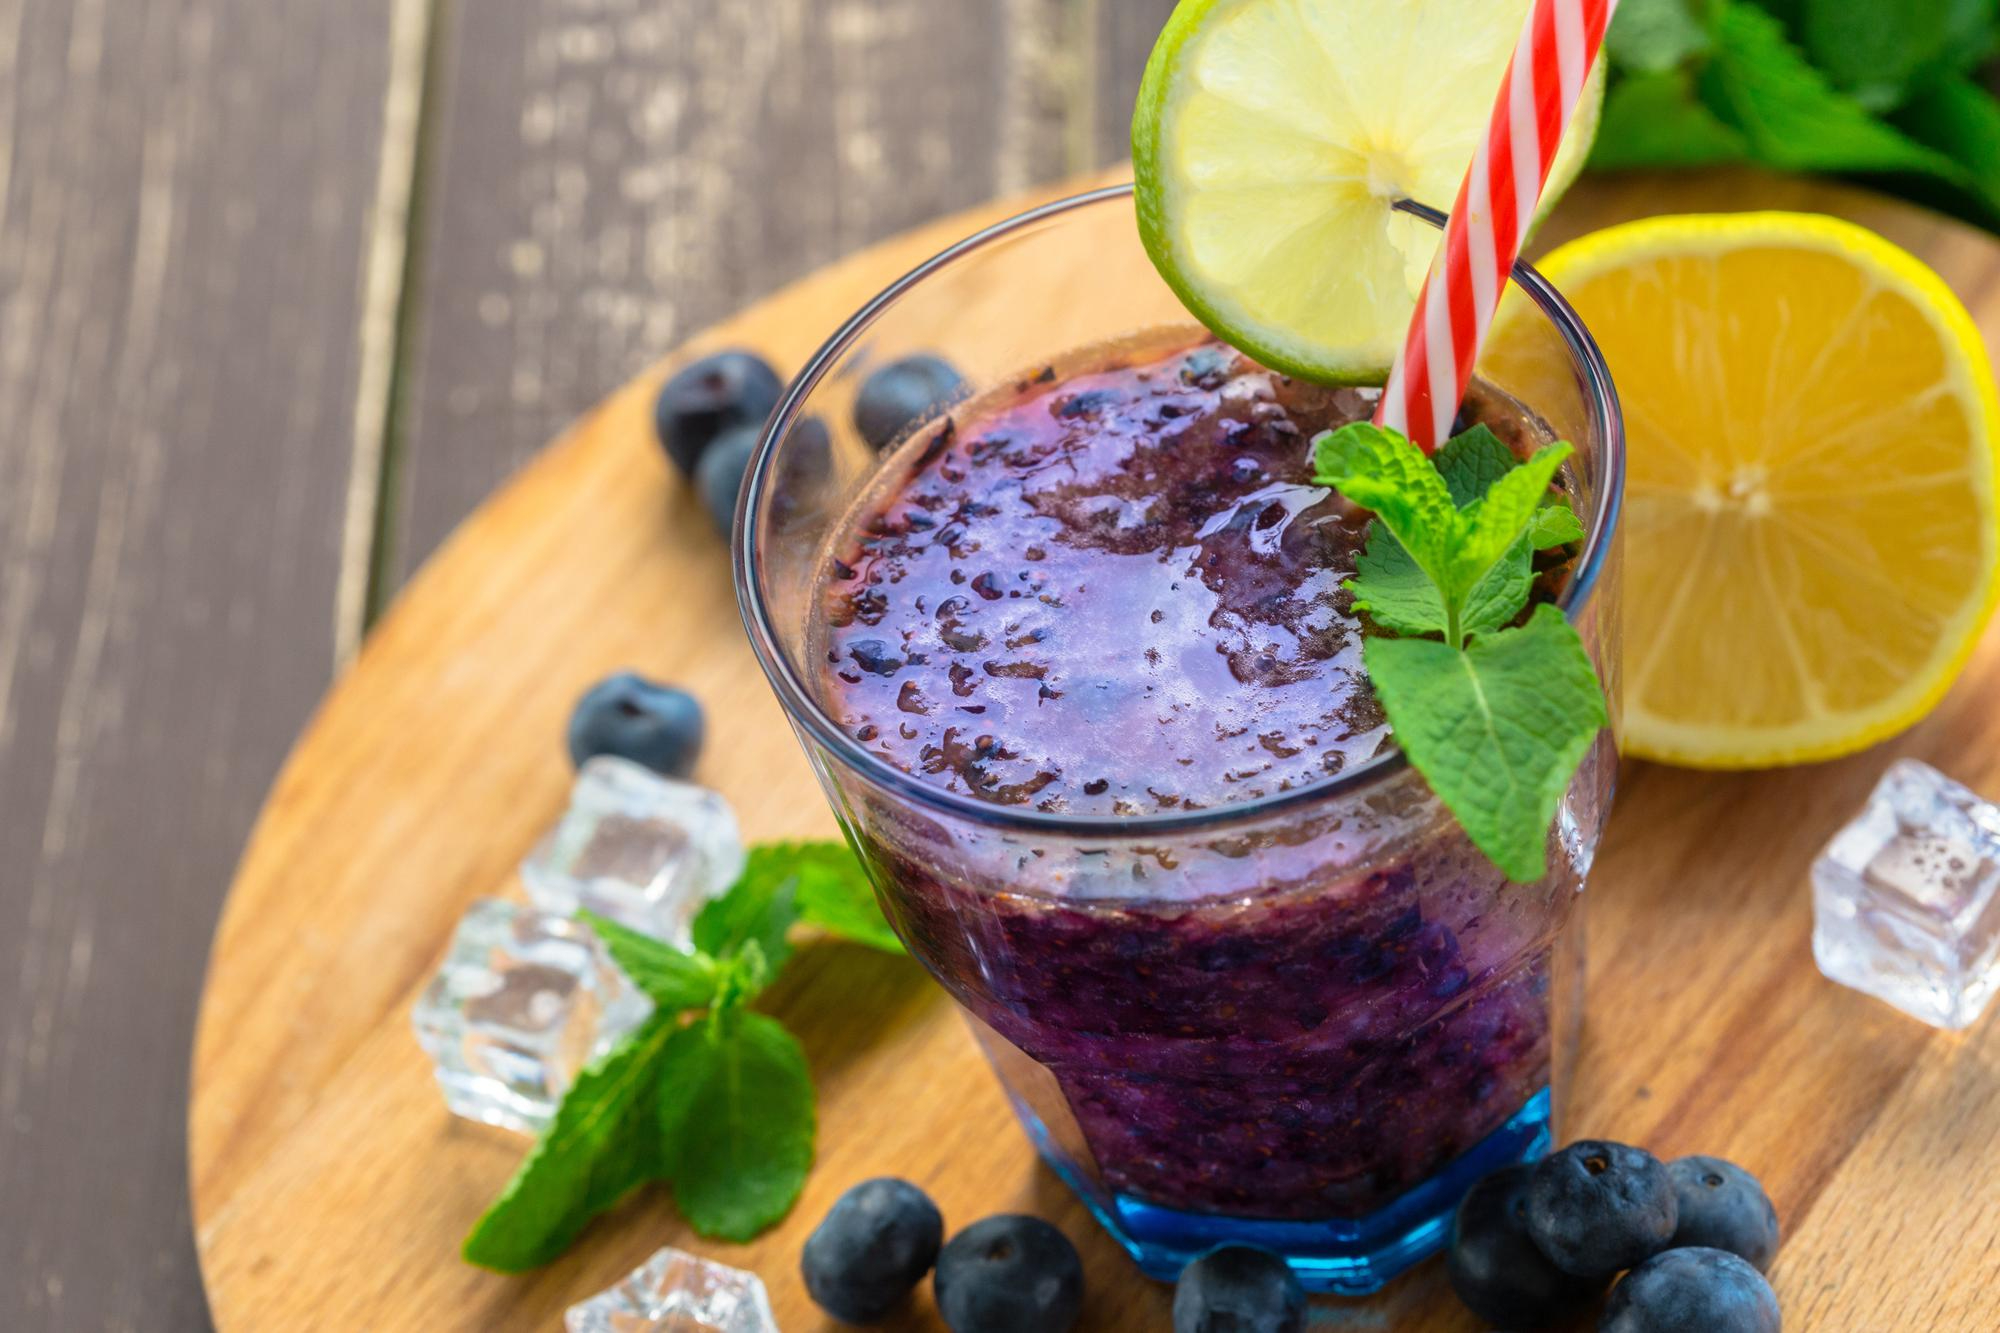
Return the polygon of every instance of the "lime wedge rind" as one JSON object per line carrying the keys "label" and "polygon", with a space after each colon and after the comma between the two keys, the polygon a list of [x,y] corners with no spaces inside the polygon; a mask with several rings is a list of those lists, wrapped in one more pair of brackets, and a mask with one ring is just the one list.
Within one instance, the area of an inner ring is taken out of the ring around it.
{"label": "lime wedge rind", "polygon": [[[1437,239],[1433,229],[1393,210],[1400,197],[1448,206],[1483,129],[1528,1],[1463,0],[1410,7],[1405,0],[1349,0],[1335,7],[1292,0],[1184,0],[1168,21],[1145,71],[1132,126],[1141,237],[1157,269],[1191,312],[1218,335],[1275,370],[1333,385],[1381,382],[1404,334]],[[1593,73],[1544,195],[1544,213],[1579,172],[1594,134],[1604,86],[1601,64]]]}

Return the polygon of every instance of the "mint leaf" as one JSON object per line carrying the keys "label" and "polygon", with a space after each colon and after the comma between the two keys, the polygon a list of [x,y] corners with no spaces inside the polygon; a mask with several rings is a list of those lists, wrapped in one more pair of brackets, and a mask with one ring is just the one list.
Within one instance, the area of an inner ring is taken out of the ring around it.
{"label": "mint leaf", "polygon": [[1722,120],[1697,97],[1690,74],[1682,69],[1622,76],[1608,92],[1590,159],[1591,167],[1605,170],[1712,165],[1749,160],[1754,152],[1747,136]]}
{"label": "mint leaf", "polygon": [[1761,160],[1786,169],[1804,171],[1903,171],[1923,173],[1960,183],[1964,172],[1950,159],[1918,143],[1872,117],[1866,108],[1837,89],[1788,41],[1779,20],[1739,0],[1718,4],[1711,31],[1715,47],[1698,83],[1705,103],[1746,135]]}
{"label": "mint leaf", "polygon": [[765,844],[750,848],[743,871],[729,891],[705,905],[690,926],[694,946],[720,959],[730,958],[752,939],[757,942],[772,973],[779,970],[790,955],[787,933],[798,918],[796,902],[798,879],[785,844]]}
{"label": "mint leaf", "polygon": [[[1377,625],[1401,635],[1442,634],[1448,642],[1460,642],[1466,634],[1490,631],[1512,621],[1526,604],[1533,587],[1532,542],[1520,530],[1536,521],[1534,512],[1522,513],[1523,504],[1548,503],[1547,488],[1556,470],[1571,451],[1567,443],[1548,446],[1526,465],[1488,427],[1477,425],[1446,442],[1435,455],[1432,466],[1454,507],[1444,529],[1449,548],[1440,572],[1422,569],[1386,523],[1376,524],[1345,588],[1354,596],[1353,609],[1367,612]],[[1362,490],[1377,494],[1399,483],[1367,453],[1381,446],[1373,440],[1347,446],[1318,472],[1322,480],[1335,469],[1348,468],[1343,493],[1365,504],[1347,488],[1360,476]],[[1391,447],[1407,455],[1417,452],[1398,436],[1386,435]],[[1503,543],[1496,545],[1496,534],[1509,523],[1514,528]],[[1527,475],[1501,484],[1527,467]]]}
{"label": "mint leaf", "polygon": [[803,1050],[778,1021],[755,1012],[737,1011],[682,1029],[670,1043],[661,1067],[656,1132],[668,1149],[661,1164],[672,1181],[677,1205],[697,1232],[711,1238],[745,1242],[786,1214],[800,1193],[812,1159],[815,1130],[814,1093]]}
{"label": "mint leaf", "polygon": [[1449,611],[1455,601],[1462,605],[1467,595],[1508,555],[1545,498],[1560,466],[1574,451],[1566,441],[1541,447],[1532,457],[1496,479],[1483,494],[1460,512],[1457,532],[1449,560],[1450,578],[1440,584]]}
{"label": "mint leaf", "polygon": [[1900,103],[1916,77],[1943,54],[1955,23],[1955,0],[1812,0],[1803,0],[1799,21],[1804,46],[1814,64],[1865,107],[1884,111]]}
{"label": "mint leaf", "polygon": [[1536,511],[1529,523],[1526,536],[1534,550],[1546,550],[1582,540],[1585,534],[1581,523],[1567,501],[1559,497],[1549,497]]}
{"label": "mint leaf", "polygon": [[755,939],[774,974],[791,954],[786,934],[794,923],[804,921],[860,943],[895,953],[902,948],[880,914],[871,885],[851,848],[845,842],[795,841],[755,845],[749,850],[744,871],[727,894],[707,904],[691,926],[695,946],[722,959]]}
{"label": "mint leaf", "polygon": [[[518,1272],[556,1259],[595,1215],[647,1180],[671,1178],[682,1210],[701,1234],[744,1241],[783,1215],[796,1199],[811,1161],[815,1124],[812,1083],[799,1044],[775,1020],[744,1009],[789,957],[788,929],[801,919],[881,948],[900,949],[880,916],[860,865],[845,843],[805,842],[754,846],[735,885],[700,911],[690,929],[697,949],[680,950],[592,913],[582,914],[622,970],[655,1001],[656,1012],[636,1033],[582,1073],[563,1099],[550,1127],[464,1243],[467,1261],[501,1271]],[[709,1013],[689,1026],[679,1025],[682,1012],[706,1006]]]}
{"label": "mint leaf", "polygon": [[1373,511],[1424,573],[1448,593],[1453,535],[1456,531],[1457,507],[1432,461],[1400,434],[1366,422],[1355,422],[1314,438],[1315,483],[1335,487],[1350,500]]}
{"label": "mint leaf", "polygon": [[1605,37],[1605,47],[1612,61],[1625,70],[1655,72],[1671,69],[1708,49],[1708,34],[1686,0],[1622,0]]}
{"label": "mint leaf", "polygon": [[[1356,574],[1343,585],[1354,595],[1353,610],[1366,611],[1379,627],[1407,636],[1449,633],[1447,616],[1437,588],[1384,526],[1372,527],[1367,545],[1356,559]],[[1467,593],[1460,617],[1460,634],[1476,633],[1500,627],[1516,617],[1533,591],[1532,545],[1524,535]]]}
{"label": "mint leaf", "polygon": [[774,974],[760,943],[755,938],[746,941],[718,967],[719,981],[710,1008],[713,1013],[723,1013],[745,1005],[768,986]]}
{"label": "mint leaf", "polygon": [[845,842],[822,841],[780,844],[781,853],[790,854],[798,879],[796,905],[801,920],[852,941],[889,952],[903,953],[902,945],[884,920],[872,885],[855,851]]}
{"label": "mint leaf", "polygon": [[1455,505],[1462,509],[1481,498],[1495,481],[1520,465],[1520,458],[1485,424],[1476,424],[1445,442],[1435,454],[1433,462]]}
{"label": "mint leaf", "polygon": [[1975,70],[1993,55],[2000,42],[2000,6],[1993,0],[1950,0],[1944,47],[1939,63],[1946,73],[1967,73]]}
{"label": "mint leaf", "polygon": [[718,976],[715,960],[702,953],[681,950],[649,936],[643,935],[590,911],[583,911],[578,916],[606,946],[614,962],[636,986],[648,995],[660,1011],[671,1013],[707,1005],[715,996]]}
{"label": "mint leaf", "polygon": [[1580,638],[1555,606],[1543,604],[1522,627],[1477,636],[1463,652],[1432,640],[1371,638],[1363,645],[1367,671],[1389,716],[1396,741],[1474,842],[1513,881],[1529,883],[1545,874],[1548,831],[1569,778],[1608,719],[1602,693]]}
{"label": "mint leaf", "polygon": [[1897,118],[1898,125],[1918,140],[1952,158],[1963,167],[1969,189],[1984,202],[1991,216],[2000,216],[2000,102],[1963,75],[1942,77],[1912,97]]}
{"label": "mint leaf", "polygon": [[[1368,542],[1356,559],[1356,574],[1343,585],[1354,595],[1353,609],[1367,612],[1379,626],[1402,635],[1445,634],[1449,620],[1436,583],[1418,565],[1384,523],[1371,526]],[[1454,505],[1461,509],[1482,497],[1491,484],[1521,463],[1509,447],[1484,424],[1476,424],[1443,444],[1431,461]],[[1478,585],[1468,596],[1468,603],[1479,603],[1481,622],[1499,613],[1491,628],[1510,620],[1525,602],[1531,574],[1525,550],[1519,566],[1520,599],[1503,613],[1499,611],[1518,572],[1505,560],[1488,574],[1493,586]]]}
{"label": "mint leaf", "polygon": [[501,1272],[521,1272],[554,1260],[572,1243],[591,1219],[658,1172],[659,1144],[652,1100],[665,1050],[677,1031],[677,1014],[662,1010],[617,1047],[584,1070],[562,1100],[555,1117],[499,1198],[491,1205],[466,1238],[462,1252],[469,1262]]}
{"label": "mint leaf", "polygon": [[1468,593],[1460,618],[1461,632],[1466,635],[1480,634],[1501,628],[1514,620],[1527,603],[1533,588],[1532,548],[1525,535],[1516,540],[1498,561],[1494,563]]}
{"label": "mint leaf", "polygon": [[1365,548],[1356,558],[1354,575],[1342,585],[1353,595],[1353,610],[1367,613],[1377,624],[1395,633],[1410,636],[1446,632],[1445,611],[1436,586],[1383,524],[1372,524]]}

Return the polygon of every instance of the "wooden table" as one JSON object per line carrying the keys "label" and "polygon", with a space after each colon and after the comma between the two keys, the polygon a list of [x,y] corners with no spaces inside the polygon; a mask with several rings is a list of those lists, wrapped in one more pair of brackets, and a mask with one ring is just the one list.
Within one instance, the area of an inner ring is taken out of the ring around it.
{"label": "wooden table", "polygon": [[[547,1269],[504,1279],[458,1261],[459,1238],[519,1162],[522,1143],[450,1119],[408,1028],[408,1010],[467,900],[510,889],[513,866],[560,807],[569,776],[555,738],[580,686],[628,663],[687,685],[707,702],[718,733],[698,775],[730,796],[755,839],[831,833],[830,816],[736,626],[723,546],[651,441],[646,417],[660,367],[615,394],[462,526],[383,623],[287,764],[254,836],[219,932],[197,1048],[192,1139],[194,1211],[217,1324],[227,1333],[279,1329],[548,1329],[566,1306],[617,1279],[661,1244],[679,1243],[762,1273],[787,1331],[834,1328],[807,1300],[795,1268],[802,1237],[843,1188],[872,1174],[902,1173],[931,1189],[954,1227],[996,1210],[1040,1212],[1080,1242],[1091,1281],[1086,1333],[1153,1333],[1167,1326],[1167,1288],[1144,1281],[1033,1155],[952,1007],[912,964],[837,945],[811,946],[768,1001],[801,1038],[820,1090],[819,1160],[793,1216],[747,1247],[694,1240],[659,1190],[635,1196]],[[1990,792],[2000,792],[2000,627],[1935,716],[1894,742],[1835,764],[1739,776],[1629,767],[1589,894],[1590,997],[1569,1133],[1640,1141],[1665,1155],[1707,1151],[1746,1163],[1771,1188],[1788,1236],[1773,1275],[1791,1328],[1820,1333],[1989,1333],[2000,1310],[2000,1014],[1959,1035],[1941,1035],[1820,977],[1811,963],[1807,864],[1895,755],[1918,755]],[[1664,208],[1802,207],[1854,216],[1928,257],[2000,337],[2000,243],[1912,210],[1840,188],[1745,175],[1585,183],[1566,206],[1550,238]],[[843,314],[896,273],[998,212],[991,208],[869,251],[743,313],[683,352],[746,343],[791,368]],[[1477,1327],[1429,1265],[1369,1302],[1328,1305],[1325,1318],[1344,1327],[1464,1333]],[[926,1299],[897,1328],[941,1330]]]}
{"label": "wooden table", "polygon": [[200,1330],[207,1322],[190,1241],[184,1147],[188,1052],[203,959],[232,866],[285,749],[377,610],[492,486],[572,419],[695,330],[811,268],[926,218],[1123,156],[1124,114],[1167,0],[120,0],[0,0],[0,862],[0,1330]]}

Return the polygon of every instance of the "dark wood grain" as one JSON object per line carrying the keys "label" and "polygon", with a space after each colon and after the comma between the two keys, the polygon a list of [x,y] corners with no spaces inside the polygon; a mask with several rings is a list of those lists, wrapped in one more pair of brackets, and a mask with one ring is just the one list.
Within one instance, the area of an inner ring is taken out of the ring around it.
{"label": "dark wood grain", "polygon": [[1092,0],[1092,83],[1090,135],[1099,162],[1113,162],[1129,156],[1133,106],[1148,56],[1177,0]]}
{"label": "dark wood grain", "polygon": [[193,1329],[208,1323],[189,1238],[183,1116],[191,1025],[210,931],[244,836],[280,757],[332,672],[335,604],[362,353],[357,330],[389,70],[389,0],[8,0],[0,3],[0,868],[0,1327],[12,1332]]}
{"label": "dark wood grain", "polygon": [[1064,171],[1064,80],[1052,71],[1061,37],[1065,0],[677,0],[523,0],[513,4],[458,4],[441,57],[414,312],[415,342],[397,487],[390,583],[398,583],[499,480],[572,419],[693,331],[827,260],[940,213]]}

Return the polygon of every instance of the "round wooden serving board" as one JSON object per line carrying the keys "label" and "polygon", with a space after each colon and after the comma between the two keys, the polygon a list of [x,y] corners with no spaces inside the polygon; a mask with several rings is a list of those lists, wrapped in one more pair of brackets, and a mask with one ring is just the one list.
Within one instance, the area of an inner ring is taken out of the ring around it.
{"label": "round wooden serving board", "polygon": [[[820,1091],[819,1157],[789,1220],[746,1247],[693,1238],[661,1190],[646,1190],[594,1226],[566,1258],[529,1277],[499,1277],[462,1263],[458,1243],[519,1162],[525,1141],[449,1117],[409,1028],[409,1009],[469,899],[516,889],[513,868],[561,807],[571,774],[559,741],[572,700],[595,677],[628,665],[690,687],[709,707],[712,740],[698,776],[732,799],[751,838],[834,834],[831,817],[743,639],[722,544],[651,438],[649,405],[664,366],[612,397],[474,515],[411,585],[307,730],[274,788],[246,853],[216,939],[195,1054],[191,1124],[192,1202],[213,1317],[222,1331],[539,1330],[670,1242],[761,1273],[786,1333],[836,1328],[808,1300],[796,1272],[801,1241],[842,1189],[869,1175],[900,1173],[931,1190],[954,1228],[996,1211],[1035,1211],[1055,1221],[1081,1246],[1090,1282],[1085,1331],[1168,1329],[1169,1290],[1144,1280],[1035,1158],[961,1021],[916,964],[833,943],[807,946],[767,1003],[802,1038]],[[1810,954],[1809,862],[1894,756],[1914,755],[2000,796],[2000,633],[1993,634],[1935,716],[1897,741],[1840,763],[1744,776],[1630,765],[1590,887],[1588,1021],[1568,1132],[1729,1156],[1763,1176],[1787,1229],[1774,1277],[1789,1328],[1822,1333],[1994,1329],[2000,1318],[2000,1018],[1945,1036],[1819,977]],[[2000,346],[2000,245],[1967,229],[1852,191],[1756,175],[1586,181],[1565,204],[1546,241],[1645,213],[1777,206],[1841,213],[1881,230],[1936,265]],[[679,353],[748,344],[790,371],[865,297],[941,246],[1031,201],[1016,200],[936,224],[847,260],[763,302]],[[1474,1330],[1432,1263],[1368,1302],[1323,1302],[1318,1321],[1348,1329]],[[897,1328],[941,1330],[926,1290]]]}

